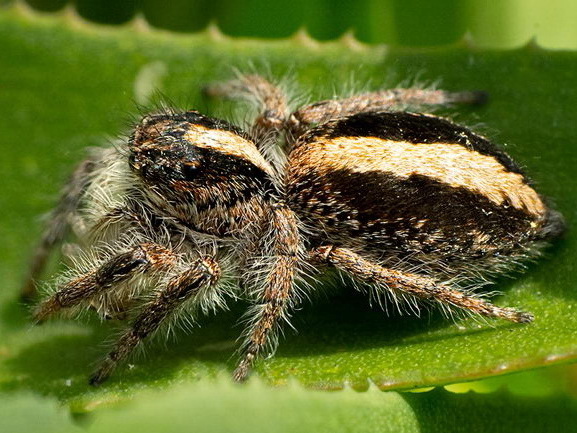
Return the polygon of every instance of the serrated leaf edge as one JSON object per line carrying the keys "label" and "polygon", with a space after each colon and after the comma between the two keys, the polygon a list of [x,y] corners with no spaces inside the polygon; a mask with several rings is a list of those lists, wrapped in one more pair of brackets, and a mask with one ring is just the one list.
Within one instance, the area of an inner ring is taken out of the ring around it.
{"label": "serrated leaf edge", "polygon": [[360,52],[376,50],[387,53],[391,48],[402,51],[427,51],[439,49],[462,48],[472,51],[482,50],[511,51],[525,50],[530,51],[562,51],[554,49],[548,49],[539,44],[537,36],[532,36],[525,42],[516,47],[502,48],[494,48],[478,43],[470,31],[465,31],[460,39],[448,44],[429,47],[394,46],[389,44],[370,44],[362,42],[356,37],[353,29],[346,30],[340,37],[333,40],[323,41],[318,40],[311,36],[306,27],[302,27],[289,37],[272,39],[249,37],[235,37],[225,34],[214,19],[203,30],[189,33],[179,33],[153,26],[146,18],[142,12],[137,12],[132,19],[123,24],[117,25],[101,24],[90,21],[80,15],[73,3],[69,3],[58,12],[45,12],[35,9],[23,0],[15,0],[4,10],[11,11],[21,17],[29,20],[41,18],[56,19],[72,28],[94,31],[121,29],[130,29],[140,34],[157,35],[168,35],[178,38],[189,37],[206,38],[214,42],[232,42],[261,41],[269,43],[274,42],[284,43],[289,42],[313,50],[321,50],[328,47],[335,48],[344,48],[354,52]]}

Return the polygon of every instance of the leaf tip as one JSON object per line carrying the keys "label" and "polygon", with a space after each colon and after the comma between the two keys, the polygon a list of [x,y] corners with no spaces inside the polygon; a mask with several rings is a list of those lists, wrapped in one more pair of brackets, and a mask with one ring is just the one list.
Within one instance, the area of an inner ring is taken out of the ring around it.
{"label": "leaf tip", "polygon": [[353,30],[349,29],[341,36],[339,40],[341,44],[350,49],[354,51],[362,51],[366,49],[367,45],[358,40],[355,35]]}
{"label": "leaf tip", "polygon": [[535,35],[530,38],[529,39],[521,48],[522,49],[529,51],[543,51],[544,49],[539,43],[538,39],[536,35]]}
{"label": "leaf tip", "polygon": [[320,43],[310,35],[305,27],[300,27],[291,38],[296,43],[307,48],[314,49],[319,49]]}
{"label": "leaf tip", "polygon": [[71,21],[79,21],[83,20],[83,19],[78,12],[73,1],[72,3],[67,3],[65,7],[59,12],[60,16],[66,20]]}
{"label": "leaf tip", "polygon": [[83,28],[87,28],[93,26],[93,23],[88,21],[80,15],[74,3],[69,3],[58,13],[64,22],[70,26],[70,27],[78,29]]}
{"label": "leaf tip", "polygon": [[27,17],[28,18],[36,14],[36,11],[24,0],[15,0],[12,4],[11,6],[13,11],[17,14],[23,17]]}
{"label": "leaf tip", "polygon": [[139,33],[149,33],[152,31],[152,27],[146,18],[143,12],[137,12],[131,20],[127,23],[128,27]]}
{"label": "leaf tip", "polygon": [[213,41],[216,42],[221,42],[227,40],[228,38],[222,31],[218,25],[217,21],[212,20],[207,26],[205,30],[206,35]]}

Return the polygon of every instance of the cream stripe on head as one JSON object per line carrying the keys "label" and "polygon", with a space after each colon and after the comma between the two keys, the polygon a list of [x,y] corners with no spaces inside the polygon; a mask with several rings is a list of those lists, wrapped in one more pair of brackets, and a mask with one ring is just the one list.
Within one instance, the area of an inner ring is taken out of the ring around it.
{"label": "cream stripe on head", "polygon": [[534,189],[527,185],[521,174],[510,172],[492,156],[482,154],[455,143],[418,143],[400,142],[372,137],[339,137],[310,143],[302,147],[305,152],[306,164],[316,166],[320,171],[329,170],[346,170],[359,173],[374,171],[387,172],[401,178],[407,178],[412,175],[422,175],[453,187],[462,187],[485,197],[499,206],[507,199],[512,206],[538,216],[544,215],[545,206]]}
{"label": "cream stripe on head", "polygon": [[273,169],[256,147],[254,143],[231,131],[208,128],[204,126],[196,124],[191,124],[184,135],[184,138],[194,146],[215,151],[244,159],[249,162],[260,168],[267,173],[273,175]]}

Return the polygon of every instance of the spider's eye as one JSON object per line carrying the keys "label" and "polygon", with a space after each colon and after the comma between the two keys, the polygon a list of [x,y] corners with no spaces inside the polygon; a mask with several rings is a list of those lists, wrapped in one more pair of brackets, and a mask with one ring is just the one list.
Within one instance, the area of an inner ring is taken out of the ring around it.
{"label": "spider's eye", "polygon": [[183,175],[187,180],[191,180],[195,178],[198,174],[198,172],[200,168],[200,161],[196,160],[191,160],[193,161],[188,161],[182,164],[181,166],[181,170]]}

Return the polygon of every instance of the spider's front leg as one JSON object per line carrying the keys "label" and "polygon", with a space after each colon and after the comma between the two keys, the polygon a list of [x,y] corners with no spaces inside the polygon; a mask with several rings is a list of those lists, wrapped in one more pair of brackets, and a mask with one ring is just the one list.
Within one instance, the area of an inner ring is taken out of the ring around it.
{"label": "spider's front leg", "polygon": [[267,347],[274,351],[277,334],[281,324],[281,320],[287,316],[289,310],[294,303],[295,293],[295,278],[299,264],[300,240],[297,225],[296,217],[290,209],[282,204],[273,209],[272,223],[274,236],[273,247],[273,262],[272,267],[266,278],[265,282],[259,297],[259,303],[254,311],[254,319],[247,333],[247,338],[244,344],[241,359],[233,374],[235,381],[244,381],[248,376],[255,360],[262,351]]}
{"label": "spider's front leg", "polygon": [[206,256],[197,260],[186,270],[174,276],[168,282],[140,312],[129,329],[120,337],[112,349],[89,380],[91,385],[99,385],[108,378],[119,362],[127,358],[142,341],[157,330],[161,324],[167,320],[175,311],[187,301],[197,297],[202,297],[202,289],[208,286],[214,286],[220,277],[220,268],[217,262],[211,257]]}
{"label": "spider's front leg", "polygon": [[329,264],[346,273],[356,279],[392,292],[392,295],[408,295],[421,300],[434,302],[449,308],[456,308],[461,310],[488,317],[494,317],[518,323],[527,323],[533,320],[532,314],[505,307],[499,307],[470,293],[464,292],[438,282],[429,277],[388,269],[362,257],[350,249],[333,246],[324,246],[312,251],[309,255],[312,261]]}
{"label": "spider's front leg", "polygon": [[100,266],[70,281],[39,305],[34,312],[34,318],[36,322],[41,322],[61,309],[73,307],[91,299],[95,296],[110,290],[119,283],[137,274],[152,271],[159,271],[167,269],[174,265],[176,257],[173,252],[159,245],[151,243],[143,243],[134,247],[129,251],[115,255]]}

